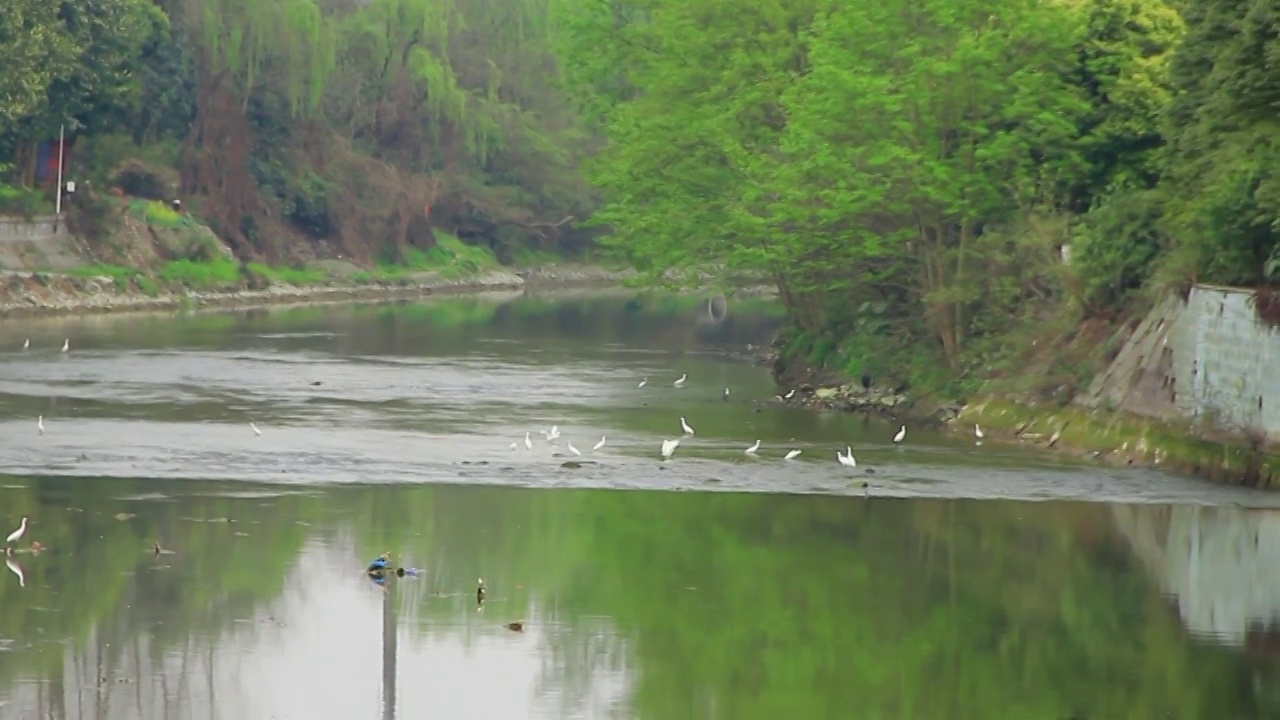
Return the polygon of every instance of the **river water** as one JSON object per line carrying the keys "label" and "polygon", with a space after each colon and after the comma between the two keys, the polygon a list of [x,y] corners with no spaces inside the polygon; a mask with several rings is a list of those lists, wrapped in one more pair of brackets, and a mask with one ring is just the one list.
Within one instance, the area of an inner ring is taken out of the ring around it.
{"label": "river water", "polygon": [[[0,331],[0,521],[6,529],[31,519],[0,577],[0,717],[7,718],[1148,718],[1280,718],[1280,575],[1280,497],[1222,487],[908,427],[907,442],[893,446],[894,424],[778,406],[767,369],[749,361],[749,346],[767,344],[782,319],[767,299],[735,300],[718,320],[698,298],[592,294],[458,298],[418,303],[2,322]],[[382,551],[421,573],[378,584],[362,568]],[[662,440],[681,436],[681,416],[695,429],[665,463],[658,454]],[[834,455],[852,445],[859,467],[843,468]]]}

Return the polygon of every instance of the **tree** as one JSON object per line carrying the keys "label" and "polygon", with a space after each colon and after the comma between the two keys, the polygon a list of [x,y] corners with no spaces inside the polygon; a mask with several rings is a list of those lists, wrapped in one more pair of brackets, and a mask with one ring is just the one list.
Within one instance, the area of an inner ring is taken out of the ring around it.
{"label": "tree", "polygon": [[1182,279],[1248,283],[1280,280],[1280,182],[1275,169],[1280,160],[1275,111],[1280,101],[1280,41],[1276,40],[1277,18],[1274,3],[1264,0],[1216,0],[1188,5],[1183,13],[1190,31],[1172,60],[1171,74],[1177,91],[1167,109],[1169,145],[1161,188],[1164,199],[1164,227],[1175,250],[1168,262]]}
{"label": "tree", "polygon": [[0,57],[4,67],[0,74],[0,123],[7,127],[40,110],[46,101],[46,89],[51,81],[66,71],[70,63],[68,57],[72,49],[67,36],[58,19],[58,6],[45,0],[10,0],[0,6]]}

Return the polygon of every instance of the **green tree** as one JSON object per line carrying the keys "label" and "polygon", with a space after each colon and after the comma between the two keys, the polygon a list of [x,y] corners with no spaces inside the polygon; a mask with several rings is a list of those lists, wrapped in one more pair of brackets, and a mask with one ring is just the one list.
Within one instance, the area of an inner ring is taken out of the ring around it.
{"label": "green tree", "polygon": [[71,51],[69,40],[57,17],[58,6],[44,0],[13,0],[0,7],[0,57],[3,63],[3,70],[0,74],[0,123],[7,127],[40,110],[46,100],[46,87],[68,67],[67,57]]}
{"label": "green tree", "polygon": [[1188,27],[1188,35],[1175,55],[1171,71],[1177,91],[1167,109],[1169,143],[1162,191],[1165,201],[1165,228],[1175,249],[1170,264],[1176,277],[1183,280],[1201,279],[1220,282],[1255,282],[1280,278],[1277,234],[1280,229],[1280,183],[1275,170],[1280,159],[1276,121],[1280,90],[1280,42],[1277,38],[1277,10],[1268,0],[1216,0],[1188,5],[1183,11]]}

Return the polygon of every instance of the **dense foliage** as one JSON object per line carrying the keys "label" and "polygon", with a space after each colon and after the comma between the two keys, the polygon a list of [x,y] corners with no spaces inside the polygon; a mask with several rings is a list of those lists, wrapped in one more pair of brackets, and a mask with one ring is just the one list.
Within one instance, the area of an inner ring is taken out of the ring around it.
{"label": "dense foliage", "polygon": [[174,188],[244,257],[282,258],[297,253],[397,257],[407,245],[432,246],[432,225],[508,254],[527,247],[558,249],[576,217],[587,215],[588,194],[576,171],[577,159],[589,146],[578,133],[576,117],[557,92],[545,3],[489,0],[271,0],[138,0],[22,2],[0,8],[0,151],[16,160],[15,177],[28,186],[34,181],[34,145],[55,136],[64,122],[93,172],[106,181],[122,160],[135,159],[181,171]]}
{"label": "dense foliage", "polygon": [[[847,372],[977,379],[1031,333],[1124,314],[1141,289],[1196,282],[1267,283],[1280,277],[1277,119],[1280,106],[1279,16],[1272,0],[991,0],[888,0],[868,5],[820,0],[733,2],[723,0],[83,0],[13,0],[0,10],[0,157],[12,157],[17,184],[31,184],[35,145],[67,123],[101,173],[132,157],[179,170],[172,185],[246,259],[336,255],[393,261],[434,245],[433,225],[504,255],[583,245],[586,225],[601,228],[603,245],[653,278],[681,281],[763,274],[778,285],[793,320],[792,349]],[[26,207],[30,197],[14,191],[9,205]]]}
{"label": "dense foliage", "polygon": [[812,0],[744,5],[720,0],[564,0],[556,7],[568,32],[563,48],[584,108],[608,141],[587,171],[606,199],[594,220],[611,230],[606,243],[651,274],[765,273],[779,285],[795,323],[794,349],[850,372],[980,377],[1019,329],[1114,314],[1161,268],[1163,281],[1263,282],[1279,271],[1274,142],[1280,67],[1273,2],[1200,2],[1181,9],[1164,0],[923,0],[862,4]]}

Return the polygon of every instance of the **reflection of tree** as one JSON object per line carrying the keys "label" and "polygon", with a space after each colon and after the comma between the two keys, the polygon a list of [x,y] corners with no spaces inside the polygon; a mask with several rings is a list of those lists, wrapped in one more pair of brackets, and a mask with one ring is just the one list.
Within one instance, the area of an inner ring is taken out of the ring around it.
{"label": "reflection of tree", "polygon": [[[23,651],[0,654],[0,680],[11,688],[18,677],[39,677],[30,705],[48,709],[54,717],[101,716],[174,716],[178,707],[188,708],[193,682],[205,682],[212,668],[193,656],[206,651],[194,638],[215,635],[239,617],[252,616],[257,606],[278,594],[302,541],[302,526],[272,521],[278,510],[302,517],[318,511],[315,499],[298,495],[283,496],[265,507],[261,500],[205,496],[177,496],[170,502],[130,502],[119,498],[156,490],[156,484],[129,480],[51,479],[40,482],[33,496],[20,503],[34,519],[31,537],[50,549],[24,561],[29,578],[25,589],[16,582],[0,583],[0,635],[15,639]],[[157,536],[178,553],[155,557],[146,551]],[[234,535],[240,528],[247,531],[252,541]],[[137,515],[120,521],[118,512]],[[234,522],[200,520],[230,517]]]}

